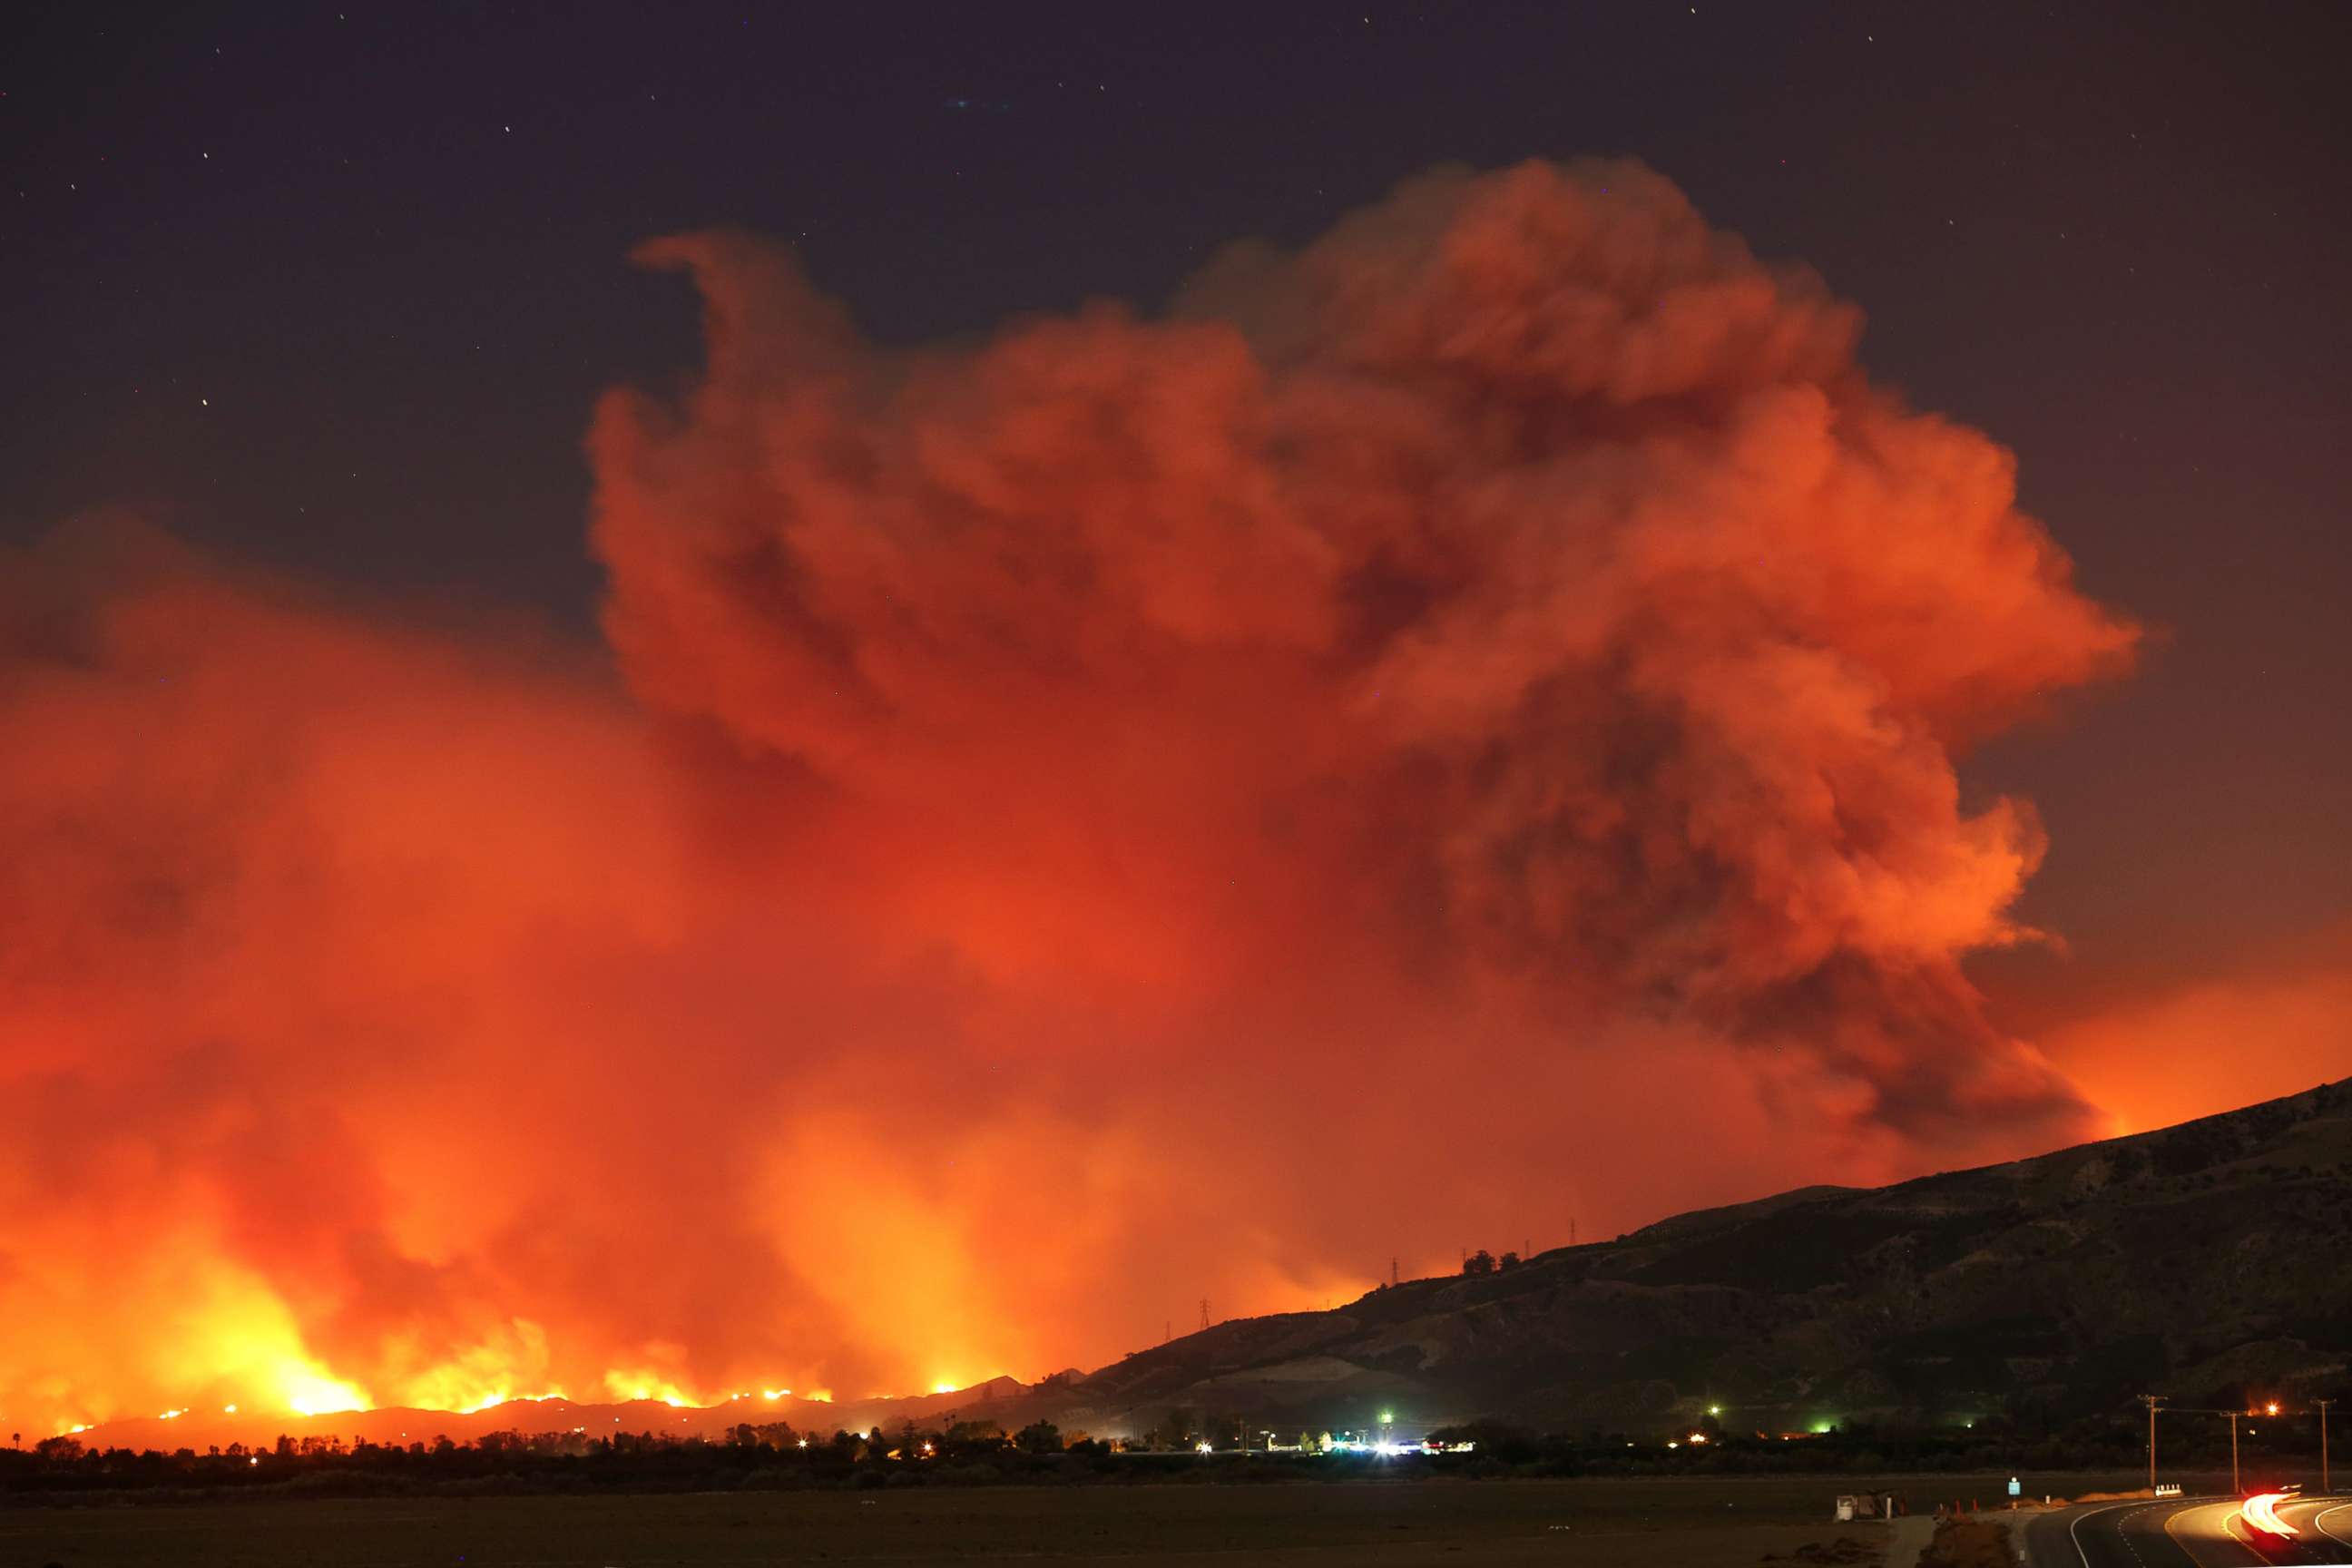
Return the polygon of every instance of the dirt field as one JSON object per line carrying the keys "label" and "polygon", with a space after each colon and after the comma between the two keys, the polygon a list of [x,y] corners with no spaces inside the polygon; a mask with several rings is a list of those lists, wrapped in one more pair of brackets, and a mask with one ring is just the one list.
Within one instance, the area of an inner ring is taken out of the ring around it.
{"label": "dirt field", "polygon": [[[1761,1568],[1766,1559],[1874,1564],[1883,1556],[1884,1525],[1829,1521],[1832,1497],[1858,1484],[1837,1477],[1686,1480],[1452,1481],[890,1489],[886,1492],[709,1493],[679,1496],[441,1498],[394,1500],[293,1500],[0,1510],[0,1568],[97,1568],[167,1563],[187,1568],[383,1568],[418,1563],[451,1568],[648,1568],[654,1564],[1022,1563],[1251,1563],[1329,1568],[1344,1563],[1656,1564],[1658,1568]],[[1948,1479],[1881,1481],[1923,1506],[1973,1483]]]}
{"label": "dirt field", "polygon": [[1920,1568],[2008,1568],[2014,1550],[2011,1534],[1997,1521],[1961,1521],[1949,1523],[1937,1531],[1932,1543],[1919,1560]]}

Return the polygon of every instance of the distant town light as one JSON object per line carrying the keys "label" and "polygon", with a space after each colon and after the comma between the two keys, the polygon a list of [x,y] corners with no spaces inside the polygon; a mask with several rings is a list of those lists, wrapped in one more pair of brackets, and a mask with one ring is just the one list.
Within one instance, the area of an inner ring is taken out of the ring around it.
{"label": "distant town light", "polygon": [[1204,1440],[1198,1443],[1196,1447],[1199,1453],[1205,1455],[1213,1452],[1213,1445],[1208,1441]]}
{"label": "distant town light", "polygon": [[1718,1405],[1710,1405],[1707,1408],[1707,1415],[1712,1417],[1719,1417],[1722,1413],[1722,1407]]}

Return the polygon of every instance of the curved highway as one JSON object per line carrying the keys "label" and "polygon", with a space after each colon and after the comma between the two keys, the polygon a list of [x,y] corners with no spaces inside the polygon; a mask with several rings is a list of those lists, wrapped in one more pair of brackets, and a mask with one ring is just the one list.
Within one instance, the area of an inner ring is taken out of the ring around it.
{"label": "curved highway", "polygon": [[2238,1499],[2208,1496],[2096,1503],[2029,1516],[2014,1535],[2026,1568],[2303,1568],[2319,1564],[2352,1564],[2352,1500],[2341,1496],[2291,1499],[2275,1504],[2274,1516],[2295,1531],[2292,1536],[2273,1536],[2250,1527]]}
{"label": "curved highway", "polygon": [[2352,1564],[2352,1499],[2335,1496],[2300,1500],[2278,1508],[2279,1516],[2301,1531],[2301,1540],[2315,1553],[2312,1560]]}

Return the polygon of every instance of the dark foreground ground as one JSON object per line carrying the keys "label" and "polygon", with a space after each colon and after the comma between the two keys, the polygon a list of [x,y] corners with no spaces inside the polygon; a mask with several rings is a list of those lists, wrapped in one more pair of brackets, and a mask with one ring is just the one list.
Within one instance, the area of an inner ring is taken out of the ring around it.
{"label": "dark foreground ground", "polygon": [[[260,1500],[0,1509],[0,1568],[93,1568],[165,1563],[198,1568],[435,1564],[454,1568],[807,1563],[1003,1564],[1022,1562],[1309,1565],[1450,1563],[1654,1564],[1676,1568],[1803,1568],[1821,1560],[1865,1567],[1883,1557],[1886,1526],[1830,1522],[1833,1496],[1872,1483],[1853,1477],[1512,1480],[948,1489],[585,1497],[535,1496],[376,1500]],[[1879,1478],[1925,1512],[1937,1500],[1978,1495],[1992,1507],[2006,1477]],[[2069,1493],[2129,1483],[2129,1477],[2031,1477],[2031,1489]]]}

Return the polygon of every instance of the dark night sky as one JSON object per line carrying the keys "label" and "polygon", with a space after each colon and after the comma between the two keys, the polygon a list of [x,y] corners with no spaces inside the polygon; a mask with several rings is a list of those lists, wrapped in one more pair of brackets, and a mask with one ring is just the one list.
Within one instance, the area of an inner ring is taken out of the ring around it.
{"label": "dark night sky", "polygon": [[[0,37],[0,268],[6,271],[0,538],[25,541],[85,507],[127,502],[197,542],[327,577],[532,603],[584,627],[599,584],[581,542],[588,480],[578,443],[593,398],[615,379],[665,380],[698,360],[689,291],[622,259],[646,236],[720,223],[798,238],[812,271],[886,342],[981,333],[1006,316],[1107,295],[1155,302],[1222,242],[1245,234],[1301,240],[1428,164],[1622,153],[1649,160],[1765,256],[1802,258],[1869,313],[1865,361],[1919,403],[1982,426],[2020,454],[2023,498],[2074,556],[2084,585],[2162,630],[2140,673],[1976,758],[1969,782],[2033,795],[2055,847],[2022,912],[2068,936],[2077,971],[2178,964],[2298,941],[2352,910],[2352,637],[2347,637],[2347,416],[2345,11],[2333,5],[1023,6],[373,5],[298,7],[16,5]],[[2051,958],[2000,963],[2021,995],[2050,981]]]}

